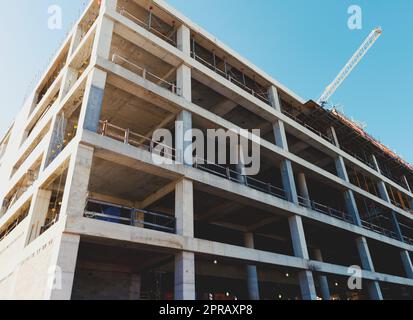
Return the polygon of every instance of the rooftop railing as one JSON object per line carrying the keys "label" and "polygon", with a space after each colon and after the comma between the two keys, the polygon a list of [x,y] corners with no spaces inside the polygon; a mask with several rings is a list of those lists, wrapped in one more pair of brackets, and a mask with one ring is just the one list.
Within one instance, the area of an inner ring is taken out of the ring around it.
{"label": "rooftop railing", "polygon": [[168,32],[162,31],[160,27],[156,24],[154,20],[155,18],[152,14],[152,12],[149,13],[148,22],[145,22],[140,19],[134,15],[124,8],[122,7],[118,7],[118,12],[125,17],[131,20],[140,26],[146,29],[163,40],[167,42],[175,47],[177,46],[176,39],[176,30],[172,29]]}

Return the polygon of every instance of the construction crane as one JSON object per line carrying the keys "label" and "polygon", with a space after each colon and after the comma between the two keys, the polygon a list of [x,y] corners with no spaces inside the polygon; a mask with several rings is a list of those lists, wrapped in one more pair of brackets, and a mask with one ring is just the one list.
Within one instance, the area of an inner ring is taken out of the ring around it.
{"label": "construction crane", "polygon": [[369,50],[382,34],[382,30],[379,26],[371,32],[360,47],[352,57],[333,82],[329,85],[318,100],[317,103],[324,106],[327,103],[329,99],[335,92],[338,88],[345,80],[366,54]]}

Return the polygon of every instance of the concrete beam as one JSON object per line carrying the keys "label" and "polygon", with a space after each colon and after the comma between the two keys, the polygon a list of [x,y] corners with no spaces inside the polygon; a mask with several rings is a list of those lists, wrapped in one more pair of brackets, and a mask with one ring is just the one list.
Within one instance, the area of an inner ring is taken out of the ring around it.
{"label": "concrete beam", "polygon": [[277,208],[279,212],[287,215],[293,213],[317,222],[323,223],[358,235],[363,236],[403,249],[413,251],[413,246],[393,239],[366,229],[317,212],[258,191],[245,186],[191,167],[186,167],[178,165],[154,165],[151,154],[144,150],[138,149],[128,145],[86,130],[82,133],[81,138],[82,142],[91,146],[96,146],[97,150],[95,152],[96,156],[113,162],[121,163],[126,166],[139,170],[144,170],[161,177],[170,177],[170,179],[178,179],[185,176],[198,183],[196,188],[203,189],[207,192],[226,198],[230,201],[237,201],[241,204],[252,205],[273,213],[273,208]]}
{"label": "concrete beam", "polygon": [[[196,254],[212,256],[233,259],[246,262],[250,264],[262,264],[287,267],[302,270],[316,270],[323,273],[343,276],[348,277],[348,266],[342,266],[306,260],[296,257],[257,250],[221,243],[189,237],[183,237],[178,235],[147,229],[137,228],[90,219],[83,217],[70,216],[67,220],[66,225],[66,232],[74,233],[92,237],[107,238],[108,241],[116,241],[132,243],[137,245],[159,250],[170,253],[176,253],[181,251],[192,252]],[[405,278],[363,270],[363,275],[364,279],[399,284],[413,287],[413,280]]]}
{"label": "concrete beam", "polygon": [[158,190],[154,193],[149,196],[145,199],[139,204],[140,209],[145,209],[164,197],[171,193],[175,190],[177,182],[173,181],[164,187]]}

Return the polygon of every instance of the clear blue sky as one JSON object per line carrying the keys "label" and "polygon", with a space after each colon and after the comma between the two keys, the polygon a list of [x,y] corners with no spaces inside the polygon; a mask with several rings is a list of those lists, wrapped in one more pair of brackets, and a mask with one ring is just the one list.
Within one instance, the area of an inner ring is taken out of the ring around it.
{"label": "clear blue sky", "polygon": [[[413,0],[255,0],[169,0],[168,2],[201,26],[301,96],[306,99],[316,99],[337,74],[364,39],[375,26],[382,26],[384,34],[361,63],[332,98],[333,103],[341,105],[348,116],[368,124],[367,131],[400,154],[408,161],[413,162],[413,149],[411,145],[413,109],[413,18]],[[49,58],[64,37],[70,23],[75,20],[86,1],[82,0],[20,0],[18,5],[9,0],[0,12],[0,37],[1,41],[0,60],[0,92],[2,100],[0,119],[0,132],[4,133],[22,103],[22,98],[28,85],[36,73],[44,68]],[[64,28],[60,31],[50,31],[47,27],[48,7],[54,4],[62,5]],[[350,30],[347,26],[347,7],[357,3],[363,10],[363,30]]]}

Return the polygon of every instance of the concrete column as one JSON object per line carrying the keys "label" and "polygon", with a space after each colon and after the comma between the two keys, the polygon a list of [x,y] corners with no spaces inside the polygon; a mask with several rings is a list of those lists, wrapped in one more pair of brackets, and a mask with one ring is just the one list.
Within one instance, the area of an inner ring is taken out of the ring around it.
{"label": "concrete column", "polygon": [[[349,189],[344,192],[344,198],[346,206],[348,213],[352,216],[354,223],[358,226],[362,226],[362,224],[359,212],[355,198],[352,190]],[[347,182],[350,182],[344,160],[345,159],[341,156],[337,156],[339,157],[335,160],[336,168],[339,177]]]}
{"label": "concrete column", "polygon": [[184,64],[183,64],[177,68],[177,92],[180,96],[189,101],[192,101],[192,85],[191,72],[191,68]]}
{"label": "concrete column", "polygon": [[[394,231],[398,237],[399,240],[403,242],[404,238],[398,221],[396,213],[392,210],[390,218],[393,226]],[[377,185],[379,192],[380,198],[385,201],[391,204],[391,200],[385,184],[383,180],[379,180],[377,184]],[[372,156],[373,162],[375,168],[378,172],[382,172],[381,171],[376,158],[373,154]]]}
{"label": "concrete column", "polygon": [[193,153],[192,146],[192,114],[187,111],[183,111],[178,114],[177,119],[175,125],[175,137],[176,161],[184,164],[189,166],[193,166],[192,151]]}
{"label": "concrete column", "polygon": [[38,189],[34,194],[30,209],[29,216],[30,216],[29,233],[26,239],[26,245],[30,243],[40,235],[41,229],[44,225],[49,209],[50,201],[52,192],[47,190]]}
{"label": "concrete column", "polygon": [[287,197],[287,199],[291,202],[295,204],[298,204],[298,198],[296,188],[293,171],[291,161],[289,160],[284,160],[281,164],[281,174],[283,186],[284,191],[285,190]]}
{"label": "concrete column", "polygon": [[[357,237],[356,242],[360,258],[362,264],[362,268],[365,270],[374,272],[375,271],[373,263],[366,239],[365,237]],[[383,299],[380,287],[378,281],[368,281],[368,290],[371,300],[381,300]]]}
{"label": "concrete column", "polygon": [[[304,259],[309,260],[309,257],[305,235],[301,216],[296,215],[289,218],[290,233],[291,233],[293,247],[295,256]],[[314,282],[313,276],[311,271],[299,271],[299,279],[302,296],[303,300],[316,300],[317,298]]]}
{"label": "concrete column", "polygon": [[141,300],[141,275],[139,274],[132,274],[131,276],[131,280],[129,290],[129,300]]}
{"label": "concrete column", "polygon": [[270,103],[274,109],[281,112],[281,103],[279,97],[278,91],[276,87],[275,86],[271,86],[268,91],[268,96]]}
{"label": "concrete column", "polygon": [[381,172],[381,170],[376,157],[374,157],[376,156],[372,154],[371,156],[373,167],[374,165],[375,170],[379,172],[380,174]]}
{"label": "concrete column", "polygon": [[397,236],[399,241],[404,242],[404,237],[398,220],[397,217],[396,213],[393,210],[391,213],[391,220],[394,232],[395,232]]}
{"label": "concrete column", "polygon": [[289,150],[288,147],[288,143],[285,129],[284,122],[277,120],[273,125],[274,136],[276,145],[281,148],[287,151]]}
{"label": "concrete column", "polygon": [[404,250],[403,249],[400,253],[404,269],[406,273],[406,275],[409,279],[413,279],[413,266],[409,252],[410,251]]}
{"label": "concrete column", "polygon": [[94,148],[82,145],[78,145],[76,151],[72,154],[69,165],[63,197],[61,209],[61,215],[68,215],[83,216],[88,193],[89,181],[93,158]]}
{"label": "concrete column", "polygon": [[347,171],[345,164],[344,159],[342,156],[338,156],[335,161],[335,164],[338,176],[342,179],[348,182],[349,182],[349,179]]}
{"label": "concrete column", "polygon": [[362,226],[362,222],[360,216],[354,194],[352,190],[346,190],[344,193],[345,204],[348,212],[352,216],[354,224],[358,226]]}
{"label": "concrete column", "polygon": [[[286,159],[281,162],[281,175],[282,179],[283,187],[286,193],[288,200],[298,205],[298,200],[297,193],[291,161]],[[273,125],[273,129],[275,141],[276,145],[284,150],[288,151],[288,143],[285,129],[284,122],[277,120]],[[273,108],[281,112],[281,104],[277,89],[275,86],[271,86],[268,92],[269,100]]]}
{"label": "concrete column", "polygon": [[305,203],[308,208],[311,208],[311,201],[307,185],[306,178],[304,173],[299,173],[298,176],[298,187],[300,196],[303,198]]}
{"label": "concrete column", "polygon": [[115,11],[117,7],[118,1],[119,0],[101,0],[101,12],[104,12],[106,10]]}
{"label": "concrete column", "polygon": [[411,194],[412,192],[412,190],[408,181],[406,177],[407,176],[403,176],[403,180],[406,186],[406,188]]}
{"label": "concrete column", "polygon": [[338,138],[334,127],[330,127],[330,135],[335,145],[339,148],[340,148],[340,144]]}
{"label": "concrete column", "polygon": [[175,255],[175,300],[196,300],[195,277],[195,257],[194,253],[186,252],[182,252]]}
{"label": "concrete column", "polygon": [[178,28],[177,33],[177,48],[182,51],[185,55],[190,56],[191,48],[191,41],[190,30],[186,25],[182,25]]}
{"label": "concrete column", "polygon": [[176,228],[176,234],[187,237],[194,237],[194,215],[193,192],[193,182],[187,179],[183,179],[177,183],[175,190],[175,206]]}
{"label": "concrete column", "polygon": [[[247,282],[248,286],[249,298],[251,300],[260,300],[259,283],[257,268],[255,265],[248,265],[247,268]],[[253,249],[255,248],[254,241],[254,237],[253,233],[245,233],[244,236],[245,246],[248,248]]]}
{"label": "concrete column", "polygon": [[98,132],[100,118],[102,107],[104,95],[104,91],[106,84],[107,77],[107,73],[102,71],[99,69],[94,68],[88,76],[86,87],[80,114],[79,119],[79,129],[77,130],[86,129],[94,132]]}
{"label": "concrete column", "polygon": [[[318,281],[319,279],[319,283],[323,300],[330,300],[331,298],[330,290],[329,288],[327,276],[323,275],[320,275]],[[322,254],[320,249],[315,249],[314,252],[315,260],[322,262],[323,262]]]}
{"label": "concrete column", "polygon": [[64,134],[66,130],[67,124],[67,120],[61,112],[53,117],[51,124],[52,129],[49,134],[49,138],[48,147],[46,152],[43,157],[41,167],[43,171],[58,155],[63,149],[63,141],[65,138]]}
{"label": "concrete column", "polygon": [[240,144],[236,144],[235,146],[234,144],[234,153],[238,155],[237,156],[238,160],[236,165],[237,178],[240,183],[244,184],[246,183],[245,164],[244,155],[242,147]]}
{"label": "concrete column", "polygon": [[71,40],[71,42],[68,54],[68,59],[71,57],[79,45],[80,44],[83,31],[79,24],[77,25]]}
{"label": "concrete column", "polygon": [[91,64],[95,62],[98,56],[99,57],[110,60],[111,59],[110,54],[113,34],[114,28],[114,21],[110,19],[105,16],[101,16],[101,20],[98,24],[96,31],[96,33],[91,55],[92,59],[91,60]]}
{"label": "concrete column", "polygon": [[64,75],[60,90],[59,97],[59,101],[62,101],[73,86],[76,82],[78,78],[79,72],[79,71],[72,67],[68,66],[66,70],[66,74]]}
{"label": "concrete column", "polygon": [[55,244],[53,250],[50,267],[48,271],[48,284],[45,293],[45,300],[70,300],[71,298],[74,278],[76,266],[80,237],[79,235],[65,234],[63,233],[58,239]]}

